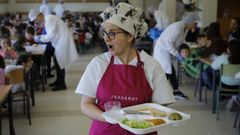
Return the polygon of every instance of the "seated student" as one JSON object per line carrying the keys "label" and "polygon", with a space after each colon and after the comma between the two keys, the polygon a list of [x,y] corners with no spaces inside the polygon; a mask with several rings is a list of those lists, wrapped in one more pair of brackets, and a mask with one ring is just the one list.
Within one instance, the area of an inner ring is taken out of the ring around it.
{"label": "seated student", "polygon": [[5,70],[4,72],[5,65],[3,57],[0,55],[0,85],[4,85],[5,83]]}
{"label": "seated student", "polygon": [[[215,59],[211,65],[211,67],[215,70],[219,70],[222,64],[240,64],[240,41],[234,40],[233,40],[229,42],[229,45],[227,51],[222,54],[222,55]],[[230,85],[228,86],[240,85],[240,79],[237,79],[233,77],[229,78],[230,77],[224,77],[222,78],[222,82],[225,86]]]}
{"label": "seated student", "polygon": [[228,42],[230,42],[232,40],[240,40],[240,17],[234,17],[236,18],[232,18],[230,24],[230,31],[228,37]]}
{"label": "seated student", "polygon": [[[240,41],[234,40],[232,41],[230,41],[229,44],[227,51],[225,52],[214,60],[210,67],[203,71],[202,75],[204,83],[207,84],[205,85],[211,89],[212,89],[212,85],[211,81],[213,76],[213,70],[219,70],[222,64],[240,64],[239,53],[240,55]],[[235,85],[239,85],[240,83],[240,79],[231,78],[227,77],[223,77],[223,83],[222,81],[223,86],[227,86],[226,87]],[[219,79],[219,76],[216,76],[217,80]]]}
{"label": "seated student", "polygon": [[27,27],[25,34],[26,44],[28,45],[32,45],[36,43],[34,40],[35,29],[34,28],[30,26],[31,27]]}
{"label": "seated student", "polygon": [[[190,50],[189,46],[187,44],[184,44],[180,45],[178,50],[180,55],[178,56],[180,57],[176,57],[178,61],[179,63],[180,61],[181,66],[187,74],[188,75],[192,77],[193,78],[197,79],[199,76],[200,72],[201,64],[198,59],[198,58],[200,54],[199,55],[199,51],[198,49]],[[204,64],[203,69],[206,69],[206,65],[205,66]]]}
{"label": "seated student", "polygon": [[220,38],[211,38],[211,36],[209,35],[205,35],[207,36],[202,36],[197,39],[198,43],[201,47],[200,49],[200,53],[201,57],[210,57],[210,59],[214,60],[215,57],[220,55],[226,50],[227,46],[227,41],[224,40]]}
{"label": "seated student", "polygon": [[176,57],[179,62],[181,62],[187,58],[188,56],[189,58],[190,53],[190,49],[188,45],[187,44],[183,44],[181,45],[180,45],[178,50],[180,55],[177,57]]}
{"label": "seated student", "polygon": [[18,35],[18,36],[15,43],[12,44],[12,48],[19,54],[23,52],[25,52],[25,48],[24,47],[25,43],[25,39],[24,35]]}
{"label": "seated student", "polygon": [[9,38],[7,37],[2,37],[0,40],[1,40],[0,45],[1,45],[0,54],[4,59],[17,59],[18,56],[15,50],[11,47],[11,43]]}
{"label": "seated student", "polygon": [[[30,55],[28,54],[24,54],[20,55],[17,61],[17,65],[7,65],[5,69],[5,74],[7,74],[13,70],[17,69],[21,68],[19,69],[23,68],[26,71],[30,70],[32,66],[32,62],[33,63]],[[25,89],[24,83],[20,83],[20,84],[13,85],[11,90],[12,90],[13,93],[15,93],[19,91],[21,91]]]}

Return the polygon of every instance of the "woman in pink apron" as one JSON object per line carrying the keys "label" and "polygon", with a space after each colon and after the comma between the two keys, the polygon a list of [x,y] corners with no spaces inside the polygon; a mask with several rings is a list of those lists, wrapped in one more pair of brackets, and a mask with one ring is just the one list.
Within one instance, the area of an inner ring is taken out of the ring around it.
{"label": "woman in pink apron", "polygon": [[[102,31],[104,39],[109,50],[110,51],[94,58],[87,67],[82,77],[76,90],[76,93],[80,93],[82,95],[81,106],[82,112],[93,119],[89,134],[92,135],[134,135],[134,134],[122,128],[117,124],[111,124],[106,122],[102,115],[105,110],[104,107],[104,103],[108,101],[119,101],[122,108],[139,104],[151,102],[155,102],[161,104],[168,104],[175,101],[170,86],[169,86],[164,73],[159,64],[153,58],[143,51],[139,52],[134,49],[135,38],[143,37],[147,29],[147,25],[144,21],[138,8],[135,8],[128,4],[124,3],[120,3],[114,8],[107,8],[101,15],[103,18],[103,24],[104,30]],[[147,134],[150,135],[157,135],[157,132]]]}

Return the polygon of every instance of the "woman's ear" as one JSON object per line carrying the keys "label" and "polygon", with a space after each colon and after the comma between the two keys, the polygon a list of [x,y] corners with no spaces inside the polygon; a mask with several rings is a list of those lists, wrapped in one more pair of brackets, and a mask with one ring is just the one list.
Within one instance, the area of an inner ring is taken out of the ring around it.
{"label": "woman's ear", "polygon": [[134,36],[132,34],[128,34],[128,42],[133,42],[134,40]]}

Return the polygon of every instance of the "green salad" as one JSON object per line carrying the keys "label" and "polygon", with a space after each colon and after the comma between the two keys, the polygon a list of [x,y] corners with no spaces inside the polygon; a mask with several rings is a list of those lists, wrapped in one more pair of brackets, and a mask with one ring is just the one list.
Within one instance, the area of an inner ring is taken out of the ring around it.
{"label": "green salad", "polygon": [[144,121],[130,120],[126,118],[124,118],[121,122],[126,125],[132,128],[142,129],[147,128],[154,126],[151,122],[146,121],[142,120]]}

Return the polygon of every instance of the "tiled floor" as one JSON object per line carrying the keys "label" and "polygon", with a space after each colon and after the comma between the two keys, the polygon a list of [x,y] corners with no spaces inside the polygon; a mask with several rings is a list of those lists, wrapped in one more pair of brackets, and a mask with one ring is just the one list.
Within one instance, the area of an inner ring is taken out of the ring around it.
{"label": "tiled floor", "polygon": [[[32,124],[30,127],[26,118],[22,114],[18,113],[21,112],[19,107],[15,105],[14,112],[15,112],[14,123],[16,135],[88,135],[88,132],[91,120],[87,117],[82,114],[79,105],[81,96],[74,94],[75,89],[82,74],[85,68],[89,62],[99,51],[94,50],[95,53],[81,55],[80,60],[73,65],[67,70],[66,79],[66,83],[68,87],[67,91],[52,92],[48,86],[47,92],[36,91],[36,106],[32,108]],[[207,105],[203,102],[198,102],[197,98],[193,97],[194,85],[194,81],[185,77],[184,78],[185,82],[181,85],[180,89],[184,91],[190,98],[189,100],[185,101],[179,101],[169,106],[169,107],[191,114],[191,119],[182,124],[178,126],[170,126],[162,127],[158,132],[159,135],[238,135],[238,128],[234,129],[233,127],[233,123],[235,116],[235,112],[226,111],[223,106],[220,115],[220,120],[216,120],[216,115],[211,113],[211,100],[209,99],[209,104]],[[8,123],[5,118],[2,123],[3,129],[3,135],[8,135]],[[48,82],[52,82],[53,80],[48,80]]]}

